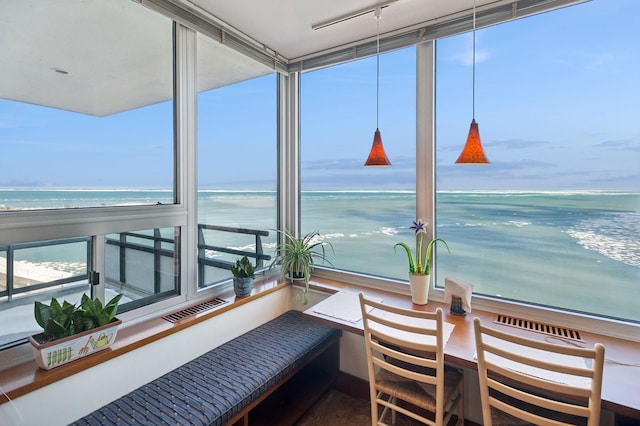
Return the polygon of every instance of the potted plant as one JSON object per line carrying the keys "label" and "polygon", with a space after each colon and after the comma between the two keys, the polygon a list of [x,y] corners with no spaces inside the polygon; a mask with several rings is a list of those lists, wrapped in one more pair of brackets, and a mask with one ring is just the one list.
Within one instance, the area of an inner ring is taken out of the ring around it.
{"label": "potted plant", "polygon": [[285,237],[285,241],[276,247],[276,253],[269,269],[277,264],[281,264],[281,277],[292,280],[304,280],[305,285],[303,293],[304,297],[303,304],[308,304],[307,295],[309,287],[309,280],[316,261],[325,262],[332,266],[334,265],[326,258],[325,244],[329,246],[333,250],[331,243],[322,241],[321,237],[318,231],[308,233],[302,237],[297,237],[285,230],[278,230]]}
{"label": "potted plant", "polygon": [[29,337],[34,353],[37,364],[42,368],[47,370],[67,363],[108,347],[115,340],[118,327],[122,322],[115,317],[118,304],[123,295],[119,294],[103,306],[100,301],[83,294],[79,307],[66,301],[60,304],[54,296],[49,305],[36,301],[34,307],[34,314],[36,322],[43,328],[43,332]]}
{"label": "potted plant", "polygon": [[254,280],[256,267],[250,262],[247,256],[245,256],[240,259],[236,260],[236,264],[231,267],[231,271],[233,275],[234,290],[237,297],[245,297],[250,295],[253,288],[253,282]]}
{"label": "potted plant", "polygon": [[418,238],[418,245],[415,260],[411,249],[406,243],[401,242],[394,245],[394,253],[399,245],[403,247],[407,254],[409,262],[409,276],[412,298],[413,303],[423,305],[428,303],[428,291],[430,283],[430,270],[433,246],[439,241],[445,245],[450,254],[450,250],[446,241],[438,238],[432,239],[428,244],[425,251],[423,253],[423,238],[427,231],[427,224],[420,218],[413,222],[413,225],[409,228],[414,230],[415,234]]}

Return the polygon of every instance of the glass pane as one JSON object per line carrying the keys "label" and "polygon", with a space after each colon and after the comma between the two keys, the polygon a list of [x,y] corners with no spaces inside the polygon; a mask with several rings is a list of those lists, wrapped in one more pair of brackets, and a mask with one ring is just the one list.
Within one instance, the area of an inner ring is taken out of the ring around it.
{"label": "glass pane", "polygon": [[179,293],[179,253],[176,248],[180,237],[179,228],[157,228],[154,229],[107,235],[105,239],[105,265],[107,301],[116,294],[121,293],[125,295],[119,304],[119,312],[123,312],[158,300]]}
{"label": "glass pane", "polygon": [[376,126],[376,57],[369,58],[303,74],[301,84],[301,129],[302,183],[301,220],[303,234],[317,230],[326,242],[330,242],[335,252],[330,249],[327,256],[336,268],[360,273],[407,280],[409,267],[404,253],[394,254],[393,245],[400,241],[413,242],[413,233],[409,228],[415,216],[415,47],[380,55],[380,85],[379,126],[384,146],[392,167],[363,167],[370,151]]}
{"label": "glass pane", "polygon": [[[13,190],[0,193],[0,206],[6,209],[40,209],[107,206],[131,204],[173,203],[173,193],[131,197],[106,189],[121,188],[156,188],[173,189],[173,102],[172,21],[129,0],[102,2],[66,1],[63,5],[43,0],[30,1],[27,14],[22,2],[2,2],[0,16],[12,16],[3,22],[2,33],[15,35],[0,38],[0,52],[4,64],[0,70],[0,143],[9,154],[11,161],[3,161],[0,187]],[[68,189],[84,189],[77,193]]]}
{"label": "glass pane", "polygon": [[17,244],[0,247],[0,307],[0,348],[42,331],[33,316],[33,303],[38,301],[48,304],[53,296],[60,300],[67,300],[71,303],[78,303],[83,293],[91,294],[88,282],[88,272],[90,245],[89,238],[69,239]]}
{"label": "glass pane", "polygon": [[[270,262],[262,256],[268,256],[275,245],[277,222],[276,191],[277,187],[277,93],[276,74],[271,74],[211,90],[201,91],[198,96],[198,161],[199,287],[205,287],[231,278],[230,266],[239,258],[245,255],[257,266],[267,266]],[[209,67],[216,63],[212,60],[200,60],[200,56],[215,57],[217,51],[210,42],[198,37],[199,75],[210,73]]]}
{"label": "glass pane", "polygon": [[438,236],[448,240],[453,254],[438,257],[438,274],[457,277],[474,284],[476,293],[640,322],[637,298],[640,279],[640,192],[637,101],[640,96],[640,38],[633,36],[640,5],[636,1],[594,1],[477,31],[476,112],[485,151],[491,162],[488,166],[453,166],[465,140],[471,118],[471,68],[469,60],[470,33],[437,42],[437,212]]}

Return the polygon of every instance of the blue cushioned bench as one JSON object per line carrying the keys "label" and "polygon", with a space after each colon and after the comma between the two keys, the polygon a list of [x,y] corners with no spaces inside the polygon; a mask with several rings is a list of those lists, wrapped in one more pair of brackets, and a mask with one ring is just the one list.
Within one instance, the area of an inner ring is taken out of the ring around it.
{"label": "blue cushioned bench", "polygon": [[[299,311],[290,311],[218,347],[110,403],[77,421],[72,425],[194,425],[275,424],[265,416],[275,414],[286,414],[288,408],[283,405],[289,398],[300,412],[302,397],[298,392],[312,388],[323,393],[335,381],[338,371],[338,345],[341,332],[331,327],[304,319]],[[297,419],[289,421],[278,420],[277,424],[291,424]]]}

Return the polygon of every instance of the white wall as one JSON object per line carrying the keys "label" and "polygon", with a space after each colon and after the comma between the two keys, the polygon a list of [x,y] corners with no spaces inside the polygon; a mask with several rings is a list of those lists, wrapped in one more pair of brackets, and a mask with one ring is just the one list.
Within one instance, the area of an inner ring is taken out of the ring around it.
{"label": "white wall", "polygon": [[13,400],[13,404],[7,403],[0,405],[0,426],[47,426],[66,425],[152,380],[199,356],[229,340],[277,316],[290,308],[292,298],[290,289],[287,288],[260,298],[184,330],[76,374]]}

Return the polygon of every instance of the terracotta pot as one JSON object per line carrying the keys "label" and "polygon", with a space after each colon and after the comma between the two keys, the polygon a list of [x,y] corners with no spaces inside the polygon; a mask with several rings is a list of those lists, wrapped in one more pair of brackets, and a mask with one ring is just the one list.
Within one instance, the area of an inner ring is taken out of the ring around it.
{"label": "terracotta pot", "polygon": [[118,328],[122,322],[120,319],[115,318],[108,324],[70,336],[45,343],[39,343],[38,340],[44,340],[44,333],[37,334],[29,337],[29,341],[32,346],[36,363],[43,369],[48,370],[59,366],[107,348],[115,341]]}
{"label": "terracotta pot", "polygon": [[430,283],[430,275],[414,274],[410,274],[409,277],[411,291],[412,301],[415,304],[422,305],[426,305],[428,302],[428,298]]}

